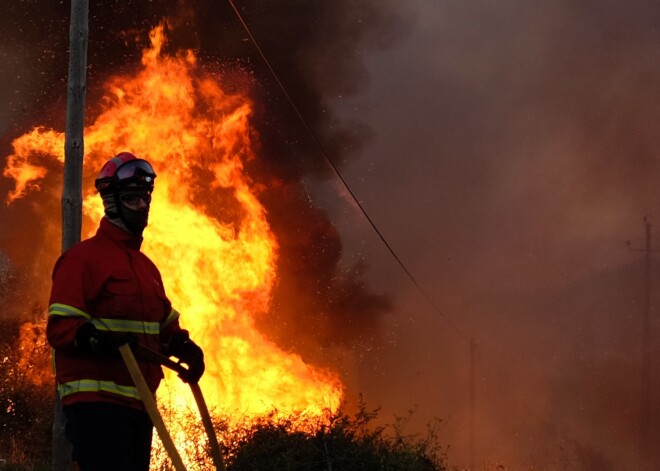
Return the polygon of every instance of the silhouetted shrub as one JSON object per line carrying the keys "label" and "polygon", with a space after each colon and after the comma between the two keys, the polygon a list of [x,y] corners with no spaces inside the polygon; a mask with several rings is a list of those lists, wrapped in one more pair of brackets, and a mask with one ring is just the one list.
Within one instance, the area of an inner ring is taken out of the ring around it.
{"label": "silhouetted shrub", "polygon": [[50,458],[50,450],[54,388],[51,368],[47,367],[50,355],[43,333],[44,323],[34,322],[20,323],[0,318],[0,459],[4,460],[0,466],[0,470],[21,469],[27,470],[44,469]]}
{"label": "silhouetted shrub", "polygon": [[422,471],[443,471],[447,469],[445,455],[436,440],[434,429],[430,428],[426,437],[404,436],[398,427],[376,427],[371,424],[378,411],[368,412],[362,403],[357,413],[352,417],[341,412],[331,417],[328,423],[317,427],[316,431],[310,432],[296,431],[296,425],[289,419],[272,420],[268,419],[257,421],[235,435],[242,436],[227,449],[229,471],[271,471],[279,470],[302,471],[392,471],[399,470]]}

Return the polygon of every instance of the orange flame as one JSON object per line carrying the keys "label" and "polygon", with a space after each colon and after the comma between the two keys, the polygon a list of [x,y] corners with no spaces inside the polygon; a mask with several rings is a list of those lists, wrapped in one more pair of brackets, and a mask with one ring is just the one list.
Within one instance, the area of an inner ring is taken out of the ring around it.
{"label": "orange flame", "polygon": [[36,387],[52,384],[53,380],[52,375],[44,374],[44,371],[50,371],[50,362],[48,358],[44,353],[49,350],[45,336],[45,323],[41,322],[33,322],[29,321],[21,325],[19,333],[18,348],[18,359],[17,370],[20,371],[26,381],[31,385]]}
{"label": "orange flame", "polygon": [[[150,33],[152,47],[144,50],[141,69],[133,76],[118,76],[109,81],[98,118],[85,130],[86,168],[99,169],[103,162],[119,151],[129,150],[153,163],[158,174],[148,229],[145,233],[144,251],[159,265],[169,296],[182,315],[182,324],[206,352],[207,372],[200,383],[208,402],[215,411],[238,420],[263,416],[275,410],[281,415],[300,414],[316,417],[338,409],[343,395],[341,383],[335,374],[306,364],[298,355],[284,352],[262,335],[255,326],[255,315],[267,313],[276,276],[277,243],[269,227],[265,212],[243,167],[244,162],[255,157],[251,140],[255,134],[250,127],[251,103],[246,96],[225,94],[217,77],[202,71],[190,50],[169,57],[160,53],[166,38],[162,24]],[[35,189],[46,175],[46,166],[37,164],[45,155],[63,162],[64,134],[36,127],[32,132],[15,140],[4,174],[15,179],[17,188],[8,195],[8,204]],[[189,396],[186,386],[177,379],[168,383],[168,390],[160,398],[175,406]],[[88,189],[84,201],[84,213],[96,222],[102,217],[101,199]],[[223,214],[230,210],[232,222],[226,222]],[[223,206],[216,205],[222,195]]]}
{"label": "orange flame", "polygon": [[38,163],[37,157],[42,154],[56,157],[60,162],[64,162],[63,134],[51,130],[45,130],[41,127],[37,127],[30,132],[14,140],[12,144],[15,152],[8,157],[6,167],[2,175],[13,179],[16,183],[15,189],[8,194],[7,205],[24,196],[30,189],[39,190],[38,180],[43,179],[47,173],[47,169]]}

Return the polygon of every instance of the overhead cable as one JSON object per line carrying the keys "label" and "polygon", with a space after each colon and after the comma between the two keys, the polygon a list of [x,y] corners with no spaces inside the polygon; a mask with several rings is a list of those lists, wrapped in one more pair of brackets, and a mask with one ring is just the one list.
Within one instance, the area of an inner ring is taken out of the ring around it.
{"label": "overhead cable", "polygon": [[385,238],[374,222],[360,203],[358,199],[332,160],[315,132],[307,122],[275,71],[237,8],[232,0],[228,0],[238,19],[242,25],[249,38],[295,113],[332,169],[363,215],[387,249],[422,295],[434,310],[438,314],[465,340],[469,338],[458,327],[452,320],[448,318],[430,296],[425,291],[394,250]]}

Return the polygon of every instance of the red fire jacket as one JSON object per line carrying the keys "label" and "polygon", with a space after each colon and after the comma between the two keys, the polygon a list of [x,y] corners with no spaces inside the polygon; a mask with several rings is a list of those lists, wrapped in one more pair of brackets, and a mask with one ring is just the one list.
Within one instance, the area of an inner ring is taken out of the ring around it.
{"label": "red fire jacket", "polygon": [[[76,331],[84,322],[91,322],[100,330],[132,333],[141,344],[159,352],[174,332],[179,331],[178,312],[173,309],[165,293],[159,271],[150,259],[139,251],[143,238],[133,236],[103,218],[95,236],[74,246],[60,257],[54,268],[47,329],[48,341],[54,349],[54,362],[58,391],[64,405],[80,402],[110,402],[140,409],[144,408],[123,359],[81,354],[74,346]],[[163,376],[161,366],[138,360],[139,366],[151,390],[155,392]]]}

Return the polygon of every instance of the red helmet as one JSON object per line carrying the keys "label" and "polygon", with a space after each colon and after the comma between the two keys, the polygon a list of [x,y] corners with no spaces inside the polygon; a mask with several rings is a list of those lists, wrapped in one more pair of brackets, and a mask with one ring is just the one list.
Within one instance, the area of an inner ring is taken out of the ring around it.
{"label": "red helmet", "polygon": [[132,184],[136,186],[144,186],[153,189],[154,181],[156,175],[151,165],[146,160],[140,159],[130,152],[122,152],[117,155],[105,163],[95,181],[95,185],[98,191],[102,193],[106,193],[115,189]]}

